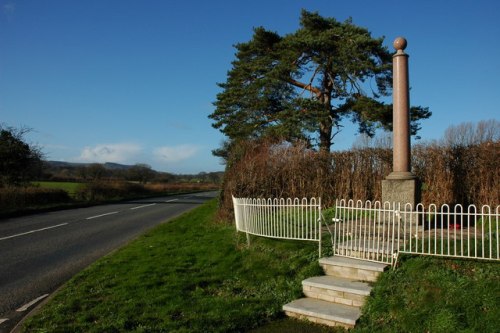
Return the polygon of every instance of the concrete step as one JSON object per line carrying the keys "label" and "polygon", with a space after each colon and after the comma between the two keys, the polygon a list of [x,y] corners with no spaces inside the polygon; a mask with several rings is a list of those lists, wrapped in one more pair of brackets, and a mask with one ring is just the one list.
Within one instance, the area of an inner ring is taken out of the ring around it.
{"label": "concrete step", "polygon": [[350,279],[360,281],[376,281],[379,274],[385,270],[388,265],[386,264],[338,256],[320,258],[319,262],[325,272],[326,275]]}
{"label": "concrete step", "polygon": [[369,296],[372,287],[368,283],[332,276],[315,276],[302,281],[303,289],[303,293],[308,297],[345,305],[361,307],[364,303],[367,296]]}
{"label": "concrete step", "polygon": [[302,298],[291,302],[283,306],[283,309],[288,316],[302,319],[306,319],[313,322],[330,326],[341,326],[345,328],[353,328],[361,313],[359,308],[325,301],[311,298]]}

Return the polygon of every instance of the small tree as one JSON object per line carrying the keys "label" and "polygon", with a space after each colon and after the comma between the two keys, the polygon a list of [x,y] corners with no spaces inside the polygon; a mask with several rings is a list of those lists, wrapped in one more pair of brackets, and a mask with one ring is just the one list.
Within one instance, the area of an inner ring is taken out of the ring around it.
{"label": "small tree", "polygon": [[98,181],[102,179],[107,176],[107,171],[105,167],[101,164],[97,163],[92,163],[86,167],[86,173],[89,179],[93,181]]}
{"label": "small tree", "polygon": [[5,126],[0,124],[0,187],[11,186],[18,186],[26,184],[40,174],[42,166],[42,153],[39,147],[26,143],[24,139],[25,134],[31,129],[23,128],[17,129],[13,127]]}
{"label": "small tree", "polygon": [[131,180],[138,181],[141,183],[145,184],[149,181],[154,178],[156,173],[155,172],[150,165],[140,163],[133,166],[128,170],[127,175],[128,173],[127,178]]}
{"label": "small tree", "polygon": [[491,143],[500,141],[500,121],[493,119],[488,120],[484,120],[477,123],[467,122],[448,127],[445,131],[443,142],[444,145],[448,147],[466,147],[483,144],[484,143],[491,142]]}

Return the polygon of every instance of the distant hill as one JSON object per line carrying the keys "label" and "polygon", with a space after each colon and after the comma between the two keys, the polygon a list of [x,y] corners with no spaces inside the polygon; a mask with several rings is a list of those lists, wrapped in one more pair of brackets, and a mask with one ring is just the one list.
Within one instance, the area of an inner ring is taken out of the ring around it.
{"label": "distant hill", "polygon": [[[60,181],[79,181],[83,180],[96,179],[95,172],[100,171],[86,169],[93,164],[101,164],[105,169],[103,173],[101,168],[99,177],[107,179],[122,180],[137,180],[144,176],[144,170],[141,172],[136,169],[132,169],[138,165],[127,165],[109,162],[105,163],[82,163],[58,161],[44,161],[43,169],[39,180]],[[189,182],[196,183],[205,182],[218,183],[222,182],[224,171],[214,172],[200,172],[197,174],[174,174],[152,170],[147,171],[148,180],[160,182]]]}
{"label": "distant hill", "polygon": [[[60,168],[67,168],[86,167],[90,165],[96,163],[77,163],[73,162],[53,161],[44,161],[49,167]],[[106,169],[111,170],[127,170],[133,167],[133,165],[125,165],[117,163],[107,162],[105,163],[101,163]]]}

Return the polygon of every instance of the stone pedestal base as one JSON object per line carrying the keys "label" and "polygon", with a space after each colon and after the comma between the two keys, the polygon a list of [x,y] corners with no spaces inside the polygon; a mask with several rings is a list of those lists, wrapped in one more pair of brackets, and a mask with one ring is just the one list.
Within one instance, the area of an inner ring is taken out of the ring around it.
{"label": "stone pedestal base", "polygon": [[388,176],[387,179],[382,181],[382,202],[388,202],[398,204],[403,208],[405,204],[410,203],[414,209],[416,205],[420,202],[420,188],[418,179],[415,178],[411,179],[391,179]]}

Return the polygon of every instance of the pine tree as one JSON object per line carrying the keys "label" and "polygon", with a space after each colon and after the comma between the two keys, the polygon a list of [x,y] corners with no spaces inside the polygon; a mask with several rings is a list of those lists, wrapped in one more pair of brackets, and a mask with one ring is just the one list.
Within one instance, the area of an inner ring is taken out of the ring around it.
{"label": "pine tree", "polygon": [[[275,137],[289,141],[305,140],[312,146],[316,146],[325,151],[330,151],[334,136],[340,131],[342,120],[349,119],[359,125],[359,132],[372,136],[377,127],[392,130],[392,105],[381,102],[381,97],[390,95],[392,87],[392,55],[383,44],[383,38],[373,38],[367,29],[354,25],[350,19],[342,22],[303,10],[301,14],[300,27],[296,32],[282,36],[263,27],[255,28],[252,39],[248,42],[235,45],[237,52],[226,82],[218,84],[223,90],[216,96],[215,110],[209,117],[214,121],[212,125],[228,137],[229,141],[213,153],[222,156],[232,143],[239,140],[267,136]],[[411,128],[414,136],[420,128],[419,120],[428,118],[432,115],[428,108],[420,107],[411,107]]]}

